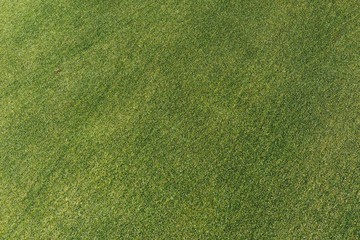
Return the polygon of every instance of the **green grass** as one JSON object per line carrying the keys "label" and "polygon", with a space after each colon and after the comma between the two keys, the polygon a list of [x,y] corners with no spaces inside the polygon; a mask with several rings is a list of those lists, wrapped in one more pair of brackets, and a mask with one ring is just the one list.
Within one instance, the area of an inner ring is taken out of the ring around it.
{"label": "green grass", "polygon": [[101,0],[0,0],[0,239],[360,239],[360,2],[356,0],[331,1],[319,0],[236,0],[169,0],[165,1]]}

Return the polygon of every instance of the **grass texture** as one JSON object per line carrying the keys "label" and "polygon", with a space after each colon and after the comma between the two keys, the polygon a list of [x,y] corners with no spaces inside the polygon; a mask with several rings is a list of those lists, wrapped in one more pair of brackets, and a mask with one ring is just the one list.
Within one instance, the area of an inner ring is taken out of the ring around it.
{"label": "grass texture", "polygon": [[360,3],[356,0],[168,0],[164,1],[126,0],[0,0],[0,239],[355,239],[360,239]]}

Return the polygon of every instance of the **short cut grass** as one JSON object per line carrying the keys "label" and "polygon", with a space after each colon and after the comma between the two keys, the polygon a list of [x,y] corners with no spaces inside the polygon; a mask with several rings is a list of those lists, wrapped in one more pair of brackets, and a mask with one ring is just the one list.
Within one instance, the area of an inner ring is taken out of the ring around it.
{"label": "short cut grass", "polygon": [[168,0],[164,1],[126,0],[0,0],[0,239],[356,239],[360,238],[360,3],[356,0],[252,0]]}

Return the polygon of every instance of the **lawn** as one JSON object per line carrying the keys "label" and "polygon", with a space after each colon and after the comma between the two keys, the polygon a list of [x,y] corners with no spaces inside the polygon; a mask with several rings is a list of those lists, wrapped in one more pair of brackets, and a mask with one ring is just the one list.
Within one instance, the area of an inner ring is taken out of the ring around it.
{"label": "lawn", "polygon": [[125,0],[0,0],[0,239],[283,239],[360,239],[360,0],[169,0],[165,1]]}

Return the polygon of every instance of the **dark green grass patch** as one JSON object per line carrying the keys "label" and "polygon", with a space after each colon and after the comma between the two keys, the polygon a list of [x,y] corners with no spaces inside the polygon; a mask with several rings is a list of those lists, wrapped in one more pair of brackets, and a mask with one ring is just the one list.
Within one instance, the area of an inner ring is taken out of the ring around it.
{"label": "dark green grass patch", "polygon": [[359,1],[234,1],[230,0],[192,1],[171,0],[167,1],[28,0],[0,1],[0,238],[5,239],[359,239],[360,235],[360,8]]}

